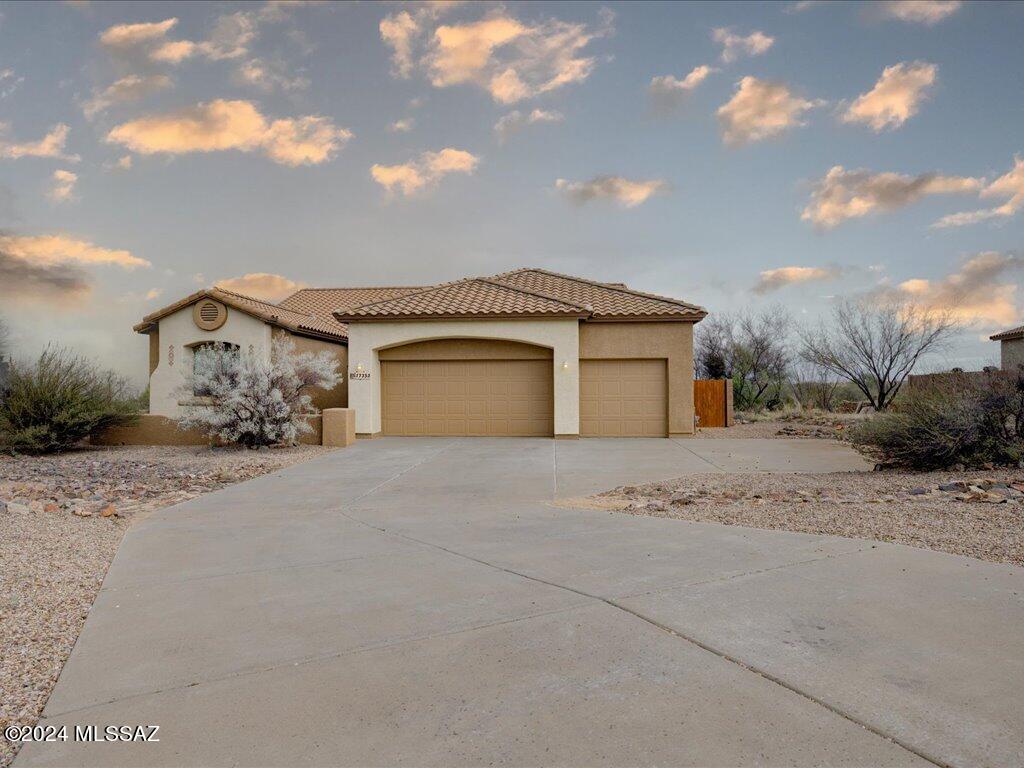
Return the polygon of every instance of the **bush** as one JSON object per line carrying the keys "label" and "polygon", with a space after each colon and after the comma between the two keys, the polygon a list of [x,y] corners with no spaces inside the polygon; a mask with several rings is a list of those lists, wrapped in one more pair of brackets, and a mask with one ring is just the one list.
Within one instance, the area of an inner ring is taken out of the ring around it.
{"label": "bush", "polygon": [[959,464],[969,467],[980,467],[987,464],[1018,464],[1024,457],[1024,369],[1013,373],[999,371],[983,374],[952,376],[933,385],[915,387],[905,392],[894,411],[880,414],[851,430],[849,439],[859,450],[884,464],[919,470],[943,469]]}
{"label": "bush", "polygon": [[4,391],[0,395],[0,447],[6,451],[34,454],[61,452],[72,448],[86,438],[96,435],[109,427],[129,423],[135,418],[136,406],[126,381],[112,372],[102,370],[86,359],[74,356],[62,348],[48,347],[33,364],[13,364],[9,370]]}
{"label": "bush", "polygon": [[280,337],[274,340],[270,361],[254,354],[243,354],[224,345],[216,345],[196,351],[193,374],[182,389],[186,398],[196,398],[195,404],[188,407],[179,422],[180,429],[198,429],[214,439],[253,448],[281,443],[294,444],[299,434],[311,431],[305,416],[315,413],[307,390],[314,387],[332,389],[340,380],[337,358],[328,352],[296,354],[292,341]]}

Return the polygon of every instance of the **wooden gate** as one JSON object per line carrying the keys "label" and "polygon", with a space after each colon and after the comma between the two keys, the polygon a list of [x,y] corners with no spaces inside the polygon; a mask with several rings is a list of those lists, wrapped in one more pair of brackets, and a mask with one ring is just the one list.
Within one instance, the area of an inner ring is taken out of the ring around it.
{"label": "wooden gate", "polygon": [[731,381],[724,380],[694,380],[694,399],[695,413],[698,419],[697,428],[712,427],[726,427],[732,425],[732,394]]}

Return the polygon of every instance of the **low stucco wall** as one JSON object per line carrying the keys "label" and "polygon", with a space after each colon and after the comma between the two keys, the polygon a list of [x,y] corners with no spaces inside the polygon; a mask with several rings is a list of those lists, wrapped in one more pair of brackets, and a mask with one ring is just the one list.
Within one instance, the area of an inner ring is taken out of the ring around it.
{"label": "low stucco wall", "polygon": [[381,433],[381,377],[380,350],[411,343],[440,339],[485,339],[519,342],[549,348],[553,354],[554,398],[554,436],[579,436],[579,372],[580,322],[574,318],[522,320],[458,320],[387,322],[362,321],[349,324],[349,406],[356,411],[356,432],[361,435],[375,435]]}
{"label": "low stucco wall", "polygon": [[[135,445],[167,446],[210,445],[211,441],[205,434],[192,430],[179,430],[175,419],[153,414],[142,414],[134,425],[111,428],[101,435],[90,440],[90,444],[102,446]],[[309,445],[322,445],[322,419],[320,415],[309,417],[308,422],[312,429],[310,433],[300,435],[298,442]]]}
{"label": "low stucco wall", "polygon": [[663,359],[667,360],[668,406],[668,430],[670,435],[694,435],[693,334],[693,322],[585,322],[580,325],[580,359]]}

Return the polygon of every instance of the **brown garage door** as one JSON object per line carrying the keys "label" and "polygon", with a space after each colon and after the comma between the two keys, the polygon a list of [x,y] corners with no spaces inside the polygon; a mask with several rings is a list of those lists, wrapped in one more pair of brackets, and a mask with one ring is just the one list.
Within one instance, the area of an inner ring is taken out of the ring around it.
{"label": "brown garage door", "polygon": [[662,360],[582,360],[580,372],[580,429],[583,436],[663,437],[667,435],[667,399],[666,362]]}
{"label": "brown garage door", "polygon": [[553,434],[553,374],[551,360],[460,360],[456,361],[382,361],[382,428],[385,435],[502,436],[549,436]]}

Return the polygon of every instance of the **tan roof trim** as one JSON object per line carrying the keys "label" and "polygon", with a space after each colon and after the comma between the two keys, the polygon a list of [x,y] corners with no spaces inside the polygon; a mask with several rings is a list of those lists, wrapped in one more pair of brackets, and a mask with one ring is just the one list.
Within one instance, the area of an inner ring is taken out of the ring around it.
{"label": "tan roof trim", "polygon": [[1012,340],[1020,338],[1024,338],[1024,326],[1020,326],[1009,330],[997,333],[989,337],[991,340],[995,341]]}

